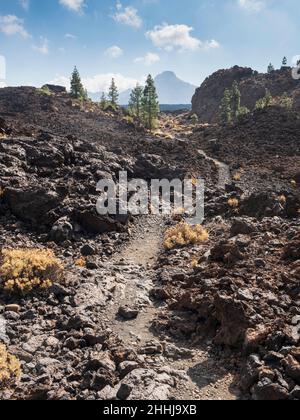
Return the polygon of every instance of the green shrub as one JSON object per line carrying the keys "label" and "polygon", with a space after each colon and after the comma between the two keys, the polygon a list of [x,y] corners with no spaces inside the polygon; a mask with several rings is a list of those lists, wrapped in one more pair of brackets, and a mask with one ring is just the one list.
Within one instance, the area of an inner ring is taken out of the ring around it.
{"label": "green shrub", "polygon": [[40,93],[45,94],[43,95],[51,96],[51,92],[48,86],[46,85],[43,86],[39,89]]}

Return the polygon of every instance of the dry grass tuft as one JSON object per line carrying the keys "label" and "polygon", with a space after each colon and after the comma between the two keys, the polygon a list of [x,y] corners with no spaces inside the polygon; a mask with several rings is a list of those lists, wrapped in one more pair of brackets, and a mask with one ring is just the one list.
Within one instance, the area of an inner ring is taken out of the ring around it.
{"label": "dry grass tuft", "polygon": [[296,181],[292,179],[290,182],[293,187],[296,187],[297,186],[297,182]]}
{"label": "dry grass tuft", "polygon": [[235,208],[239,207],[239,200],[236,198],[232,198],[228,200],[228,205],[233,208]]}
{"label": "dry grass tuft", "polygon": [[237,182],[241,180],[242,176],[242,174],[238,172],[234,174],[233,179],[233,180]]}
{"label": "dry grass tuft", "polygon": [[85,257],[81,257],[74,261],[76,267],[85,268],[86,266],[86,259]]}
{"label": "dry grass tuft", "polygon": [[3,249],[0,256],[0,287],[3,287],[7,292],[26,294],[35,289],[45,290],[52,286],[53,283],[61,280],[64,268],[62,262],[54,255],[53,251],[48,249],[44,250],[38,249]]}
{"label": "dry grass tuft", "polygon": [[21,368],[20,363],[16,357],[11,355],[7,352],[6,347],[2,344],[0,344],[0,389],[11,386],[20,378],[21,374]]}
{"label": "dry grass tuft", "polygon": [[279,202],[284,205],[286,204],[287,200],[285,195],[281,195],[279,198]]}
{"label": "dry grass tuft", "polygon": [[201,225],[197,225],[193,226],[188,224],[183,221],[175,226],[170,228],[166,231],[164,241],[164,245],[165,249],[170,250],[176,247],[182,247],[187,246],[193,244],[197,244],[201,243],[205,241],[209,238],[209,234]]}

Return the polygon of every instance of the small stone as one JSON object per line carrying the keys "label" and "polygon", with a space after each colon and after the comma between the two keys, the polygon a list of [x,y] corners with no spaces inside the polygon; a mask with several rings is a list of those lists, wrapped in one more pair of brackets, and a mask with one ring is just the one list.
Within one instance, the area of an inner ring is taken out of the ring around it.
{"label": "small stone", "polygon": [[103,401],[104,400],[112,400],[116,399],[116,390],[109,385],[107,385],[107,386],[97,393],[99,400]]}
{"label": "small stone", "polygon": [[264,260],[262,259],[256,259],[255,262],[255,266],[258,268],[265,268],[266,266],[266,264]]}
{"label": "small stone", "polygon": [[139,364],[137,362],[131,361],[125,361],[121,363],[120,363],[118,367],[118,370],[120,374],[121,378],[123,378],[127,375],[134,370],[139,368]]}
{"label": "small stone", "polygon": [[81,249],[81,254],[86,257],[88,256],[92,256],[96,254],[96,252],[95,248],[88,244],[85,244]]}
{"label": "small stone", "polygon": [[240,290],[239,290],[237,294],[238,294],[238,296],[241,300],[252,301],[254,300],[254,297],[250,290],[246,289],[242,289]]}
{"label": "small stone", "polygon": [[131,320],[136,319],[139,313],[139,311],[135,309],[131,308],[127,306],[121,306],[118,311],[118,315],[125,319],[126,320]]}
{"label": "small stone", "polygon": [[55,283],[51,288],[51,292],[54,293],[55,296],[68,296],[70,294],[69,290],[65,287],[59,284]]}
{"label": "small stone", "polygon": [[99,268],[98,264],[93,261],[87,261],[86,264],[86,268],[89,270],[97,270]]}
{"label": "small stone", "polygon": [[290,398],[294,400],[300,400],[300,386],[297,385],[290,394]]}
{"label": "small stone", "polygon": [[18,313],[10,311],[6,311],[8,312],[5,312],[4,316],[6,320],[17,321],[20,319],[20,315]]}
{"label": "small stone", "polygon": [[277,363],[284,359],[284,356],[280,353],[275,352],[271,351],[264,357],[264,359],[266,362]]}
{"label": "small stone", "polygon": [[132,387],[130,385],[126,384],[122,384],[117,394],[117,398],[121,400],[127,400],[130,395],[132,391]]}
{"label": "small stone", "polygon": [[300,383],[300,365],[296,359],[291,355],[288,355],[282,362],[282,364],[285,368],[286,374],[291,378],[299,385]]}
{"label": "small stone", "polygon": [[146,343],[146,345],[140,349],[139,353],[142,354],[151,355],[158,354],[162,354],[163,352],[163,346],[158,342],[154,341],[152,342]]}
{"label": "small stone", "polygon": [[19,313],[21,308],[20,307],[19,305],[15,304],[12,304],[5,306],[5,312],[13,312],[18,314]]}
{"label": "small stone", "polygon": [[296,315],[298,316],[294,316],[292,319],[292,325],[295,326],[299,325],[300,323],[300,315]]}
{"label": "small stone", "polygon": [[58,346],[59,342],[60,341],[56,338],[54,337],[48,337],[45,341],[45,345],[48,347],[53,347],[53,348]]}
{"label": "small stone", "polygon": [[257,385],[253,387],[253,398],[256,400],[261,401],[265,401],[263,400],[269,401],[286,400],[289,398],[289,394],[287,390],[279,385],[280,384],[272,383],[272,381],[268,378],[263,378]]}
{"label": "small stone", "polygon": [[102,368],[108,371],[115,372],[116,369],[115,364],[109,357],[109,356],[103,353],[95,353],[90,356],[90,359],[87,364],[87,370],[96,371]]}
{"label": "small stone", "polygon": [[37,312],[35,310],[31,309],[22,314],[22,319],[25,320],[32,320],[36,318],[37,318]]}
{"label": "small stone", "polygon": [[85,342],[84,340],[76,339],[73,337],[69,337],[65,342],[65,347],[72,351],[78,348],[84,347]]}

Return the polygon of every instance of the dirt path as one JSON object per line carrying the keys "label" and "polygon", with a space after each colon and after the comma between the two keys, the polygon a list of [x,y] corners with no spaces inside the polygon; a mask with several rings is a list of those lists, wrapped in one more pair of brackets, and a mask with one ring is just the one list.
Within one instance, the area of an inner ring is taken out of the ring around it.
{"label": "dirt path", "polygon": [[[186,343],[180,342],[175,343],[167,338],[162,342],[151,329],[152,322],[161,311],[168,310],[163,306],[159,306],[149,299],[149,292],[155,285],[155,266],[162,247],[162,241],[164,226],[164,220],[157,216],[149,216],[140,218],[133,234],[131,241],[122,249],[118,255],[113,257],[106,267],[108,273],[115,272],[118,280],[107,318],[111,329],[117,334],[127,348],[133,348],[138,353],[142,347],[153,346],[161,347],[165,350],[159,354],[149,354],[145,359],[147,366],[152,369],[162,369],[179,372],[176,380],[177,386],[172,391],[171,397],[177,400],[232,400],[237,398],[236,390],[231,386],[234,380],[233,375],[226,370],[210,353],[205,347],[201,348],[186,348]],[[138,311],[137,318],[125,321],[118,314],[119,308],[126,305]]]}
{"label": "dirt path", "polygon": [[202,150],[198,150],[198,153],[206,159],[211,162],[215,165],[218,171],[218,184],[217,186],[221,189],[225,189],[225,186],[231,182],[231,177],[230,170],[228,165],[216,159],[209,156],[208,156],[206,152]]}
{"label": "dirt path", "polygon": [[[116,292],[112,320],[114,324],[114,330],[125,343],[130,346],[143,345],[154,338],[150,330],[151,324],[155,316],[156,308],[149,297],[149,293],[153,286],[153,282],[155,275],[154,266],[161,250],[164,224],[162,217],[158,216],[149,216],[141,218],[135,228],[132,239],[111,261],[115,269],[119,271],[125,279],[124,287],[120,287]],[[117,314],[119,308],[127,305],[139,311],[139,313],[136,319],[124,321]]]}

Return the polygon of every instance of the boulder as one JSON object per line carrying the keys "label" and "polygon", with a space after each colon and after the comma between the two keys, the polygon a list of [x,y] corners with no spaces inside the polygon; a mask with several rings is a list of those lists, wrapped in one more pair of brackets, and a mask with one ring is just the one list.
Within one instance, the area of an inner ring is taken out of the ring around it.
{"label": "boulder", "polygon": [[267,378],[265,378],[259,382],[258,383],[258,384],[253,387],[252,394],[254,400],[263,401],[270,401],[287,400],[289,397],[289,393],[287,389],[283,387],[276,383],[273,383],[271,379]]}
{"label": "boulder", "polygon": [[94,213],[91,211],[83,211],[78,213],[76,217],[80,225],[88,232],[95,234],[100,234],[117,231],[118,229],[118,224],[111,218],[97,215],[96,212]]}
{"label": "boulder", "polygon": [[240,234],[246,235],[250,235],[256,231],[256,228],[254,223],[252,219],[248,218],[235,218],[232,223],[230,233],[232,237],[236,236]]}
{"label": "boulder", "polygon": [[73,231],[73,227],[68,218],[67,217],[63,217],[56,221],[54,225],[53,225],[49,235],[49,239],[59,244],[64,242],[72,238]]}
{"label": "boulder", "polygon": [[5,188],[4,199],[8,205],[11,212],[19,219],[26,222],[30,222],[34,225],[38,226],[43,225],[47,225],[51,223],[52,217],[49,213],[52,210],[56,209],[61,203],[61,197],[56,192],[47,190],[41,187],[30,187],[32,188],[25,189]]}
{"label": "boulder", "polygon": [[55,94],[62,94],[67,93],[67,89],[63,86],[55,85],[51,84],[47,84],[42,87],[45,88],[49,89],[49,91]]}

